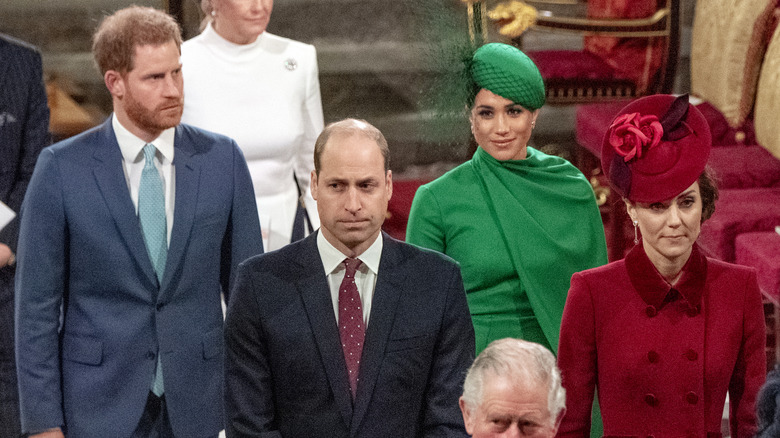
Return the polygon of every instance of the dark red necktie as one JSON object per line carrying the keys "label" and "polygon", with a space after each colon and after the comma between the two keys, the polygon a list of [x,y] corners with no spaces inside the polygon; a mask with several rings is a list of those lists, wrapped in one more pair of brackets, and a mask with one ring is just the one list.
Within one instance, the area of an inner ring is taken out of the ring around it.
{"label": "dark red necktie", "polygon": [[355,272],[362,262],[354,258],[348,258],[343,261],[346,268],[345,275],[339,290],[339,332],[348,373],[352,396],[354,400],[356,392],[365,331],[361,299],[355,281]]}

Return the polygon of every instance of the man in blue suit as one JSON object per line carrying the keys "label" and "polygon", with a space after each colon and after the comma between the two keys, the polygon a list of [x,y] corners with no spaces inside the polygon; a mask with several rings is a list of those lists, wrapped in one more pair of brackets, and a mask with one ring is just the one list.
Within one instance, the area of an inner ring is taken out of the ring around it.
{"label": "man in blue suit", "polygon": [[[49,113],[45,88],[43,81],[41,56],[37,50],[27,44],[4,35],[0,35],[0,114],[0,201],[15,212],[19,211],[39,153],[49,142]],[[19,227],[18,214],[12,221],[4,226],[0,222],[0,437],[16,437],[21,434],[19,418],[18,394],[14,355],[14,291],[15,257]]]}
{"label": "man in blue suit", "polygon": [[329,125],[317,139],[311,185],[321,221],[321,231],[281,249],[246,261],[241,265],[226,320],[226,397],[227,437],[339,438],[467,437],[458,404],[462,381],[474,355],[474,335],[459,268],[446,256],[397,241],[380,232],[392,191],[392,176],[388,166],[388,142],[376,128],[363,121],[349,119]]}
{"label": "man in blue suit", "polygon": [[216,437],[223,425],[223,320],[219,293],[228,291],[239,262],[263,251],[251,180],[243,157],[233,140],[179,123],[182,112],[181,37],[177,23],[168,15],[150,8],[130,7],[105,18],[94,36],[93,51],[113,100],[114,113],[103,125],[43,150],[40,156],[22,207],[17,276],[16,327],[22,431],[33,436],[110,437]]}

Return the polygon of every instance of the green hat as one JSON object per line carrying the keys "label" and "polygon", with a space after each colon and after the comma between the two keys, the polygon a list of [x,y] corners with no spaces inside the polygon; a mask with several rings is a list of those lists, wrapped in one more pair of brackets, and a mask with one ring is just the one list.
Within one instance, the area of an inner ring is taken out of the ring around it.
{"label": "green hat", "polygon": [[487,43],[475,51],[471,64],[471,76],[478,89],[484,88],[498,95],[517,103],[530,110],[537,110],[545,104],[545,89],[542,77],[537,67],[529,57],[516,47],[501,43]]}

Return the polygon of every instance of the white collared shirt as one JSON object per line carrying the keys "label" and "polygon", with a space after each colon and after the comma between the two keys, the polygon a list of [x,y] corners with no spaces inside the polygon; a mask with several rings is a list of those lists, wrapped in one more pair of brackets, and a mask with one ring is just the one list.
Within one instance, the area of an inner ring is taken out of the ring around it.
{"label": "white collared shirt", "polygon": [[[147,143],[133,134],[120,123],[114,113],[112,119],[112,124],[123,158],[123,168],[125,177],[136,212],[138,215],[138,196],[141,176],[145,163],[143,148]],[[163,131],[156,139],[151,142],[157,149],[155,163],[164,184],[164,189],[168,244],[170,245],[171,232],[174,218],[175,190],[175,169],[173,165],[175,128],[170,128]]]}
{"label": "white collared shirt", "polygon": [[[382,233],[376,239],[369,248],[357,257],[362,262],[355,274],[355,281],[361,298],[364,324],[367,328],[376,283],[383,245]],[[332,245],[323,235],[321,231],[317,234],[317,245],[329,286],[335,316],[338,323],[338,303],[339,289],[345,274],[344,259],[348,257]]]}

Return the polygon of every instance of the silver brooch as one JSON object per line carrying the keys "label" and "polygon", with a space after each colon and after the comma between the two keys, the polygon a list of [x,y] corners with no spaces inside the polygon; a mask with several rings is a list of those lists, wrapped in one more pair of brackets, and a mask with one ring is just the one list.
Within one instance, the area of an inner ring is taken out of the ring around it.
{"label": "silver brooch", "polygon": [[284,63],[286,69],[292,71],[296,69],[298,65],[296,60],[292,58],[288,58]]}

